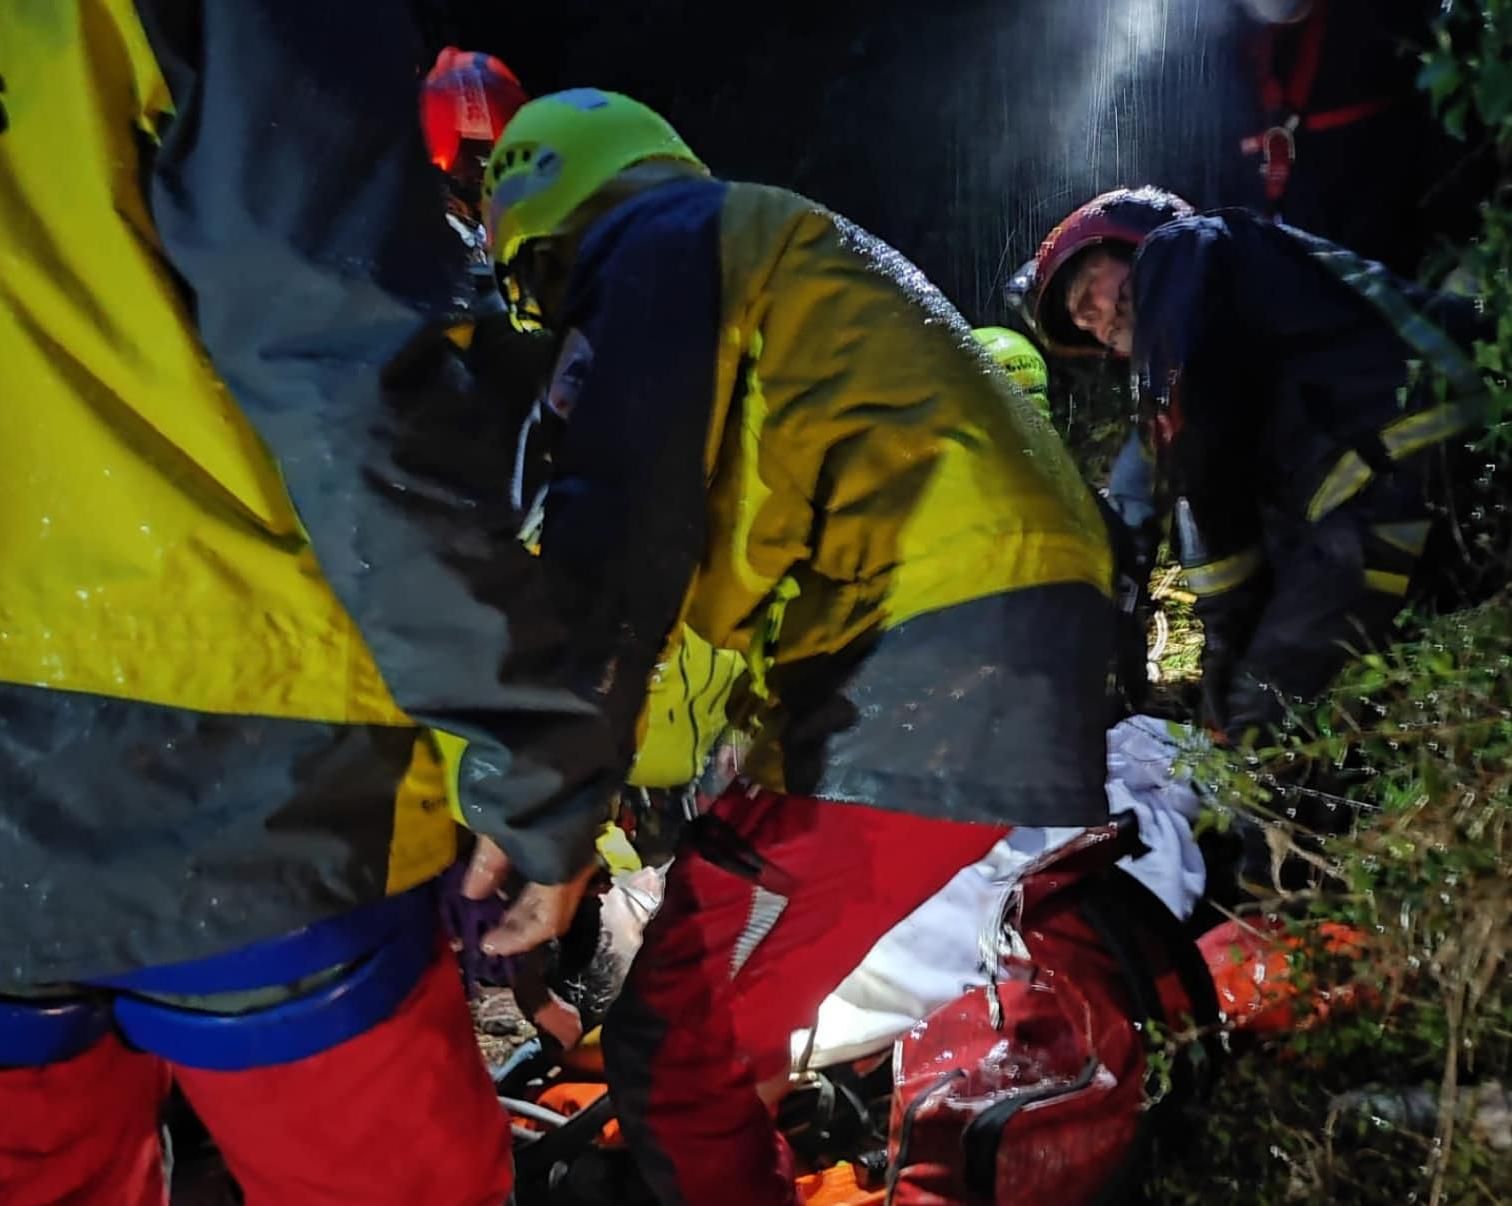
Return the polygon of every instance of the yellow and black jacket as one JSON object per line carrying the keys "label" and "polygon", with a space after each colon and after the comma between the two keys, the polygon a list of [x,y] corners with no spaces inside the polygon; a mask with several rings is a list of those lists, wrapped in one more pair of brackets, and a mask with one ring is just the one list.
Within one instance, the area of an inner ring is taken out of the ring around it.
{"label": "yellow and black jacket", "polygon": [[1051,824],[1093,823],[1104,815],[1102,718],[1109,643],[1109,553],[1097,508],[1052,431],[987,359],[959,314],[900,255],[815,204],[782,190],[693,179],[658,185],[614,209],[586,235],[569,298],[559,371],[547,401],[566,422],[554,458],[540,549],[588,663],[606,666],[604,703],[618,732],[633,735],[660,645],[679,622],[717,649],[738,652],[747,664],[732,719],[755,734],[747,771],[771,788],[967,820]]}
{"label": "yellow and black jacket", "polygon": [[0,4],[0,389],[0,985],[88,977],[212,952],[283,931],[428,878],[453,858],[455,831],[437,749],[449,750],[457,805],[537,879],[560,879],[587,859],[605,799],[626,769],[593,690],[563,678],[565,632],[547,608],[539,568],[515,542],[504,464],[514,432],[476,392],[441,332],[465,293],[465,271],[415,119],[415,67],[425,59],[408,5],[390,0],[175,2],[165,0]]}

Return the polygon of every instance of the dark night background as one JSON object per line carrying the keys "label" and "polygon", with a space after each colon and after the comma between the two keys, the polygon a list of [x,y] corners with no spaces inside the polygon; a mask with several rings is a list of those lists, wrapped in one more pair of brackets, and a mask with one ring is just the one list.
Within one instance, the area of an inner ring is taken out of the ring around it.
{"label": "dark night background", "polygon": [[1225,199],[1218,175],[1226,92],[1240,73],[1232,35],[1237,18],[1231,0],[944,0],[931,4],[892,0],[772,0],[758,7],[693,0],[566,0],[531,6],[481,1],[452,6],[437,28],[446,41],[499,54],[534,93],[583,84],[627,92],[664,113],[719,175],[787,186],[813,197],[872,230],[916,261],[976,323],[1002,317],[1001,285],[1057,218],[1101,189],[1129,182],[1160,182],[1207,206]]}
{"label": "dark night background", "polygon": [[[527,6],[500,0],[415,0],[428,14],[430,40],[494,52],[510,64],[533,94],[586,84],[629,93],[667,115],[717,174],[795,188],[858,222],[909,255],[977,325],[1005,319],[1002,285],[1059,217],[1104,188],[1157,182],[1203,207],[1260,203],[1258,161],[1238,155],[1239,138],[1261,129],[1254,53],[1258,31],[1233,0],[773,0],[761,6],[728,6],[706,0],[562,0]],[[1327,151],[1302,150],[1288,200],[1292,220],[1411,274],[1438,234],[1466,235],[1485,182],[1464,171],[1465,145],[1447,146],[1414,82],[1413,48],[1422,45],[1440,0],[1328,0],[1328,32],[1312,104],[1319,110],[1378,95],[1397,98],[1388,116],[1329,138]]]}

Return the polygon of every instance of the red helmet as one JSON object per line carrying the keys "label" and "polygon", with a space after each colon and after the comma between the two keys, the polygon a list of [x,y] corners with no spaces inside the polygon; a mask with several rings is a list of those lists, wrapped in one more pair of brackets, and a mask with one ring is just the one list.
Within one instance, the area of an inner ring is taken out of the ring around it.
{"label": "red helmet", "polygon": [[421,99],[421,123],[432,161],[444,171],[452,171],[462,142],[477,142],[490,149],[513,114],[529,99],[515,74],[498,58],[479,52],[467,52],[449,46],[441,52],[423,84]]}
{"label": "red helmet", "polygon": [[1100,354],[1103,348],[1091,334],[1072,324],[1064,299],[1070,274],[1064,271],[1079,254],[1095,245],[1110,244],[1136,250],[1148,234],[1163,224],[1195,213],[1193,207],[1175,194],[1150,186],[1134,189],[1122,188],[1099,195],[1070,214],[1044,238],[1036,258],[1027,307],[1045,345],[1059,354]]}

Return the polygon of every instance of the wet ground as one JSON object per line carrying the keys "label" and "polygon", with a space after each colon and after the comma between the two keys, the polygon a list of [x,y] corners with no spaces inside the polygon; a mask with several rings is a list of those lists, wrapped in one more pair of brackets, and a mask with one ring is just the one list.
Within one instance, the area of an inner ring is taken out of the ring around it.
{"label": "wet ground", "polygon": [[535,1028],[521,1013],[516,1005],[512,992],[506,988],[483,988],[478,1001],[473,1004],[474,1028],[485,1061],[491,1065],[503,1063],[516,1048],[536,1034]]}

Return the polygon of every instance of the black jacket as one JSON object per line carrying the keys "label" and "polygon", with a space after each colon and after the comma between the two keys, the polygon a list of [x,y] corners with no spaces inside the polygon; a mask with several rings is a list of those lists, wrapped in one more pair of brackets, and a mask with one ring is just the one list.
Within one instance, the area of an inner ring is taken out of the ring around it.
{"label": "black jacket", "polygon": [[[1440,586],[1450,566],[1425,554],[1447,528],[1455,460],[1474,421],[1481,381],[1461,349],[1475,336],[1479,317],[1471,300],[1426,294],[1332,244],[1242,211],[1222,211],[1172,222],[1148,236],[1135,263],[1136,367],[1150,402],[1172,496],[1181,558],[1205,628],[1204,688],[1213,721],[1235,733],[1278,716],[1284,696],[1311,696],[1325,687],[1353,650],[1381,643],[1406,600]],[[1449,378],[1446,401],[1409,369],[1409,360],[1432,363]]]}

